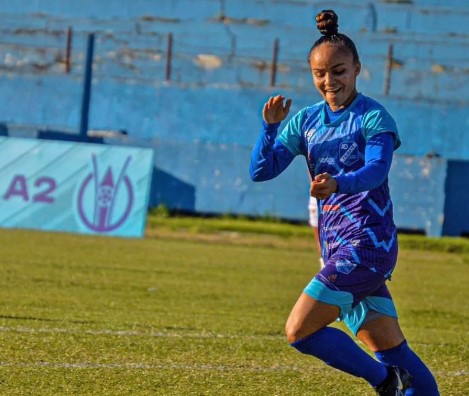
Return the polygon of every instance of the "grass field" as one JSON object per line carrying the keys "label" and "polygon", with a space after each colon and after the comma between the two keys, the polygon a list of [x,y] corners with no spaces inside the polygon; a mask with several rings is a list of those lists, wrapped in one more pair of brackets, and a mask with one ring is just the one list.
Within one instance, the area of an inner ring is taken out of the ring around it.
{"label": "grass field", "polygon": [[[1,229],[0,332],[0,395],[290,395],[299,396],[310,395],[374,395],[368,384],[329,368],[312,358],[300,354],[288,345],[283,334],[284,323],[292,305],[317,268],[317,259],[308,227],[276,223],[264,223],[241,220],[166,219],[150,218],[146,238],[137,240]],[[469,387],[469,286],[469,242],[460,240],[435,240],[403,236],[399,264],[390,286],[400,313],[401,323],[409,342],[435,373],[442,395],[467,395]]]}

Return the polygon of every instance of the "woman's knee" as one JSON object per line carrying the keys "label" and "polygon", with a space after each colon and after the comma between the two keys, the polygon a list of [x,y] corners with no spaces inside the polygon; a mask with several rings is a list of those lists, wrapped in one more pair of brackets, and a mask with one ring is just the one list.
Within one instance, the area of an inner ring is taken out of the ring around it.
{"label": "woman's knee", "polygon": [[370,321],[363,324],[357,333],[357,337],[368,346],[370,350],[374,352],[391,349],[401,344],[405,339],[404,335],[399,325],[397,318],[384,315],[379,315],[379,316]]}
{"label": "woman's knee", "polygon": [[291,320],[291,318],[289,318],[289,319],[286,323],[285,328],[285,332],[288,342],[291,344],[309,335],[310,334],[305,334],[305,330],[301,323],[296,322],[298,321]]}
{"label": "woman's knee", "polygon": [[295,342],[311,335],[333,322],[337,317],[336,315],[329,315],[319,314],[316,316],[311,314],[306,317],[298,316],[292,314],[287,321],[285,327],[285,332],[288,342],[291,344]]}
{"label": "woman's knee", "polygon": [[285,326],[285,333],[290,344],[314,333],[333,322],[339,315],[339,307],[320,302],[303,293],[299,298],[292,310]]}

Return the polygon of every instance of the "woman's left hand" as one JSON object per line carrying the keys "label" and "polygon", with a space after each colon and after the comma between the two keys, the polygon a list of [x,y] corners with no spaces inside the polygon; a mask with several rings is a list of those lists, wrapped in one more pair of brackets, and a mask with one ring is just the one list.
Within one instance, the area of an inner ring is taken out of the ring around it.
{"label": "woman's left hand", "polygon": [[284,120],[287,116],[289,112],[292,103],[291,99],[286,100],[285,105],[284,104],[285,96],[278,95],[274,97],[270,97],[263,107],[263,117],[264,121],[268,124],[273,124],[278,123]]}
{"label": "woman's left hand", "polygon": [[310,195],[318,199],[325,199],[329,197],[334,193],[337,192],[338,185],[336,180],[328,173],[321,173],[323,174],[316,175],[314,180],[311,182],[310,191]]}

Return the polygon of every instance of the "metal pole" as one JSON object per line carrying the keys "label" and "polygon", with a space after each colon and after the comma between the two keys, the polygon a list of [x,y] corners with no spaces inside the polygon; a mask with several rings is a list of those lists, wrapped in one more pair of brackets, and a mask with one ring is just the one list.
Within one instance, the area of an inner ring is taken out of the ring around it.
{"label": "metal pole", "polygon": [[278,60],[279,44],[279,40],[277,37],[274,42],[273,53],[273,57],[271,69],[271,74],[270,87],[274,87],[276,83],[277,66]]}
{"label": "metal pole", "polygon": [[67,30],[67,35],[66,52],[65,67],[65,71],[67,74],[70,73],[71,67],[71,52],[72,36],[73,32],[71,27],[70,26]]}
{"label": "metal pole", "polygon": [[168,37],[167,45],[166,60],[166,74],[165,78],[166,82],[171,80],[172,58],[173,38],[173,34],[169,32]]}
{"label": "metal pole", "polygon": [[393,44],[389,44],[387,57],[386,64],[385,78],[384,95],[387,96],[389,95],[391,83],[391,79],[393,60]]}
{"label": "metal pole", "polygon": [[87,53],[85,67],[84,84],[82,102],[81,115],[80,128],[79,132],[80,136],[87,137],[89,115],[89,111],[91,95],[92,71],[93,60],[94,44],[95,37],[94,33],[88,34],[87,47]]}

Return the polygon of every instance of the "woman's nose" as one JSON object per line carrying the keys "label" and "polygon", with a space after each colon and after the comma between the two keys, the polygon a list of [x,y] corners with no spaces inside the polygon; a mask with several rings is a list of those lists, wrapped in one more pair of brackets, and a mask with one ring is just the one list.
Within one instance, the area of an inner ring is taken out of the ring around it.
{"label": "woman's nose", "polygon": [[326,86],[331,86],[331,84],[335,81],[334,77],[332,73],[326,73],[325,76],[325,80]]}

